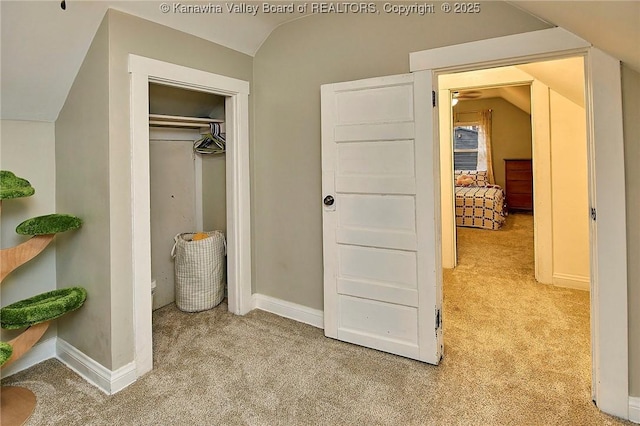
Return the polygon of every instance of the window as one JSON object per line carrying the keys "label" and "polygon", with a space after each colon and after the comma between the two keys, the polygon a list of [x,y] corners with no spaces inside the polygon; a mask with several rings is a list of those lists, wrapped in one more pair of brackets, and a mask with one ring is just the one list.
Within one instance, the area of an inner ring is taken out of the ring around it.
{"label": "window", "polygon": [[454,126],[453,137],[453,144],[454,166],[454,170],[477,170],[478,160],[478,134],[479,128],[478,123],[466,123],[463,125]]}

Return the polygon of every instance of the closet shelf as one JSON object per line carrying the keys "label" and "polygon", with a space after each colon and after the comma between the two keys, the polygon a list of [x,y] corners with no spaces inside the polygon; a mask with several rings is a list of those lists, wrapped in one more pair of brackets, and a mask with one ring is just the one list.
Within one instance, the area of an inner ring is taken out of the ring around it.
{"label": "closet shelf", "polygon": [[149,114],[149,125],[155,127],[170,127],[193,128],[202,128],[209,127],[209,123],[223,123],[224,120],[208,118],[201,118],[177,116],[154,114]]}

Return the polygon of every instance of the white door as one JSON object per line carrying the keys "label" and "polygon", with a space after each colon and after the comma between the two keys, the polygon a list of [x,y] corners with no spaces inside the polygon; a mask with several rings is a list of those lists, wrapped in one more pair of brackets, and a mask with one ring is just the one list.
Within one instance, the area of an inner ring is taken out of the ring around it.
{"label": "white door", "polygon": [[439,194],[435,185],[438,168],[438,147],[431,143],[433,131],[432,80],[430,73],[421,72],[412,74],[377,78],[322,86],[323,249],[324,255],[324,326],[325,336],[435,364],[439,362],[442,352],[441,309],[442,277],[440,265],[439,219]]}

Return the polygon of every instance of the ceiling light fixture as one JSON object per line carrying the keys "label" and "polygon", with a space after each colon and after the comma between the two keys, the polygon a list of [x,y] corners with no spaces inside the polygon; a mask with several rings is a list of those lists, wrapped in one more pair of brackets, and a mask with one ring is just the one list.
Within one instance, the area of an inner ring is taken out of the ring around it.
{"label": "ceiling light fixture", "polygon": [[452,98],[451,103],[454,107],[459,101],[464,100],[471,100],[480,98],[482,96],[482,92],[477,90],[467,90],[463,91],[452,91]]}

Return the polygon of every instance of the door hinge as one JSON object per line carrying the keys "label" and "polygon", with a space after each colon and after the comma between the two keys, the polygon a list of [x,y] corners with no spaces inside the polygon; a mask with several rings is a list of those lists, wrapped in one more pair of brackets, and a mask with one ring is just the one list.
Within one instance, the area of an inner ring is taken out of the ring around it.
{"label": "door hinge", "polygon": [[436,314],[436,330],[440,329],[441,327],[441,309],[437,309]]}
{"label": "door hinge", "polygon": [[436,107],[436,92],[434,91],[432,91],[432,106],[435,107]]}
{"label": "door hinge", "polygon": [[590,210],[590,214],[593,221],[596,221],[596,209],[592,207]]}

